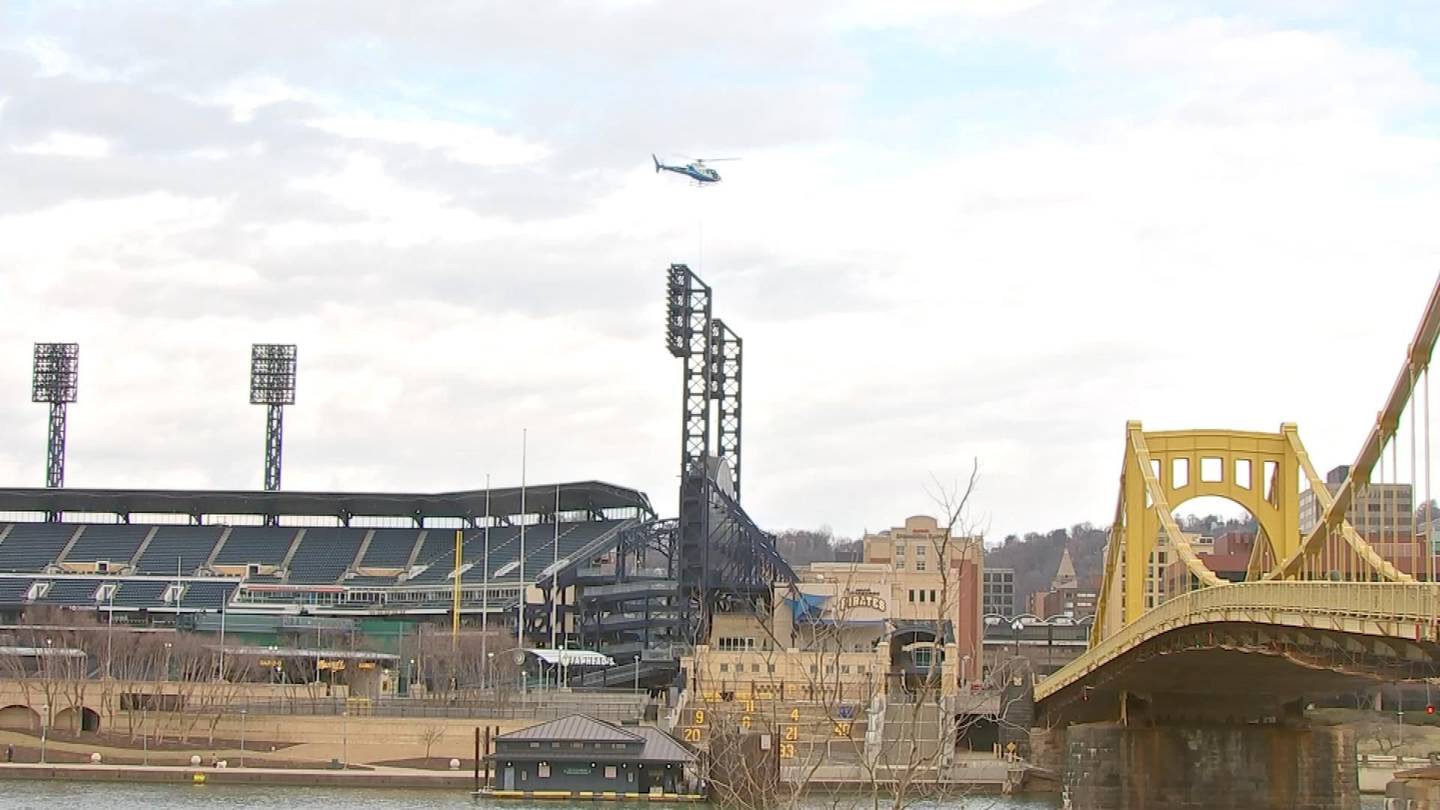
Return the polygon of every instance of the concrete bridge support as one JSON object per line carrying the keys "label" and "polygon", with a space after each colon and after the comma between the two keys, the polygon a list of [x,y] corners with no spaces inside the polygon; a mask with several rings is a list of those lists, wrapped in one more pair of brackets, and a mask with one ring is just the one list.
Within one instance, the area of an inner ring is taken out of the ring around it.
{"label": "concrete bridge support", "polygon": [[1286,808],[1290,810],[1358,810],[1360,803],[1354,736],[1352,730],[1332,727],[1298,728],[1273,724],[1125,727],[1118,723],[1094,723],[1033,732],[1032,741],[1036,763],[1059,773],[1075,807],[1090,810],[1135,810],[1160,807],[1169,810],[1213,808]]}

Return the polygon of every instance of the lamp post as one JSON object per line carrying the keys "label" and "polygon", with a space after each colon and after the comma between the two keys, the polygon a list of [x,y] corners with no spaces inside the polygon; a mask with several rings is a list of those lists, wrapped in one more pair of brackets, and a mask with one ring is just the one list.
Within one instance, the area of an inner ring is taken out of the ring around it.
{"label": "lamp post", "polygon": [[240,749],[240,767],[244,768],[245,764],[246,736],[246,719],[247,709],[240,709],[241,728]]}
{"label": "lamp post", "polygon": [[968,663],[971,658],[968,654],[961,657],[961,683],[962,687],[968,683]]}
{"label": "lamp post", "polygon": [[113,639],[114,598],[119,585],[111,583],[108,598],[109,605],[107,613],[106,680],[112,679]]}
{"label": "lamp post", "polygon": [[47,735],[49,723],[49,714],[50,708],[49,703],[42,705],[42,717],[40,760],[41,764],[46,764],[47,739]]}

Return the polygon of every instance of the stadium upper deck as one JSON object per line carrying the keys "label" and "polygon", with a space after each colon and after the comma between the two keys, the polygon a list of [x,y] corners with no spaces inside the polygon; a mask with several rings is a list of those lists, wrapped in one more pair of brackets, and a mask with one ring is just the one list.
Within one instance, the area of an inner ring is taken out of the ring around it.
{"label": "stadium upper deck", "polygon": [[[532,583],[557,567],[584,563],[608,553],[622,529],[654,516],[647,497],[638,491],[599,482],[574,483],[434,494],[40,489],[0,489],[0,518],[23,518],[0,523],[0,612],[47,604],[126,611],[178,612],[213,611],[228,603],[232,609],[264,610],[306,605],[323,612],[433,612],[448,604],[454,584],[456,531],[462,532],[459,572],[465,605],[501,606],[517,598],[522,581]],[[61,515],[64,522],[45,522],[47,515]]]}

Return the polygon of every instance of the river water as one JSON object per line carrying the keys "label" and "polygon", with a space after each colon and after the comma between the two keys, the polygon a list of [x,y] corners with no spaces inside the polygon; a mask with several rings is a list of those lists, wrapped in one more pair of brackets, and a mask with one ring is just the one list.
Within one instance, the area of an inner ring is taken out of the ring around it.
{"label": "river water", "polygon": [[[510,801],[486,802],[475,800],[460,791],[411,790],[407,791],[300,788],[268,788],[249,786],[195,786],[0,780],[0,810],[57,810],[61,808],[103,808],[109,810],[232,810],[240,808],[291,810],[302,808],[323,808],[327,810],[403,810],[457,808],[496,808],[500,810],[556,810],[564,805],[553,803],[530,805]],[[956,810],[1055,810],[1060,804],[1055,800],[979,796],[943,805]],[[1383,808],[1383,797],[1366,797],[1362,806],[1367,810]],[[586,803],[580,806],[596,810],[613,805]]]}
{"label": "river water", "polygon": [[[303,808],[324,808],[330,810],[440,810],[446,808],[513,810],[558,810],[565,806],[554,802],[528,804],[512,801],[484,801],[472,799],[464,791],[291,788],[265,788],[250,786],[205,786],[0,780],[0,810],[58,810],[62,808],[103,808],[107,810],[234,810],[240,808],[263,810],[293,810]],[[1053,810],[1059,806],[1058,801],[1030,800],[995,797],[978,797],[946,805],[961,810]],[[574,806],[598,810],[616,805],[588,802]]]}

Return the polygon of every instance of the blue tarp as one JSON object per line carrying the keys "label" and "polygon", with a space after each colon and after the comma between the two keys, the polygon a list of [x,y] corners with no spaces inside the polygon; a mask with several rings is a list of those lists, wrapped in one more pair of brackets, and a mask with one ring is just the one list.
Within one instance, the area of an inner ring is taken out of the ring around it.
{"label": "blue tarp", "polygon": [[813,620],[819,617],[823,610],[825,604],[829,601],[830,597],[825,595],[814,595],[802,593],[798,593],[796,598],[787,599],[791,604],[794,621],[808,619]]}

